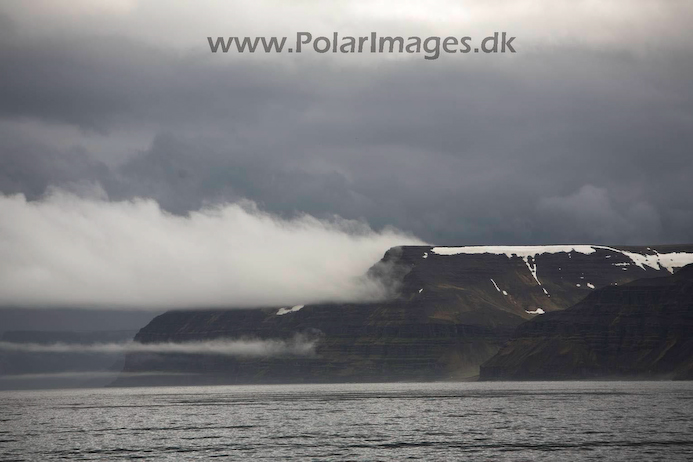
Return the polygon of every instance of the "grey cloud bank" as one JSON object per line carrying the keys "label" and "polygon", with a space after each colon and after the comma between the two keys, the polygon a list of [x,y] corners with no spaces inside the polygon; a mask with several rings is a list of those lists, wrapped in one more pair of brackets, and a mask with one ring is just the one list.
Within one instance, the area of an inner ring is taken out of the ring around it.
{"label": "grey cloud bank", "polygon": [[341,219],[321,220],[305,214],[286,219],[261,211],[251,202],[218,205],[180,216],[164,212],[154,200],[113,201],[81,197],[58,190],[39,201],[30,202],[22,195],[0,196],[0,237],[0,306],[66,307],[70,306],[143,309],[270,306],[335,301],[365,301],[385,299],[393,288],[367,277],[365,272],[393,245],[422,242],[392,228],[374,232],[366,223]]}

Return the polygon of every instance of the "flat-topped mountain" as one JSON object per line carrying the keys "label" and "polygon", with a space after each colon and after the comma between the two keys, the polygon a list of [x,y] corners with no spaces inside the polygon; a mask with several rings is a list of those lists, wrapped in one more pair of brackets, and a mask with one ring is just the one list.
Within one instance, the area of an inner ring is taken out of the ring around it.
{"label": "flat-topped mountain", "polygon": [[615,247],[577,245],[573,246],[457,247],[408,246],[390,249],[369,271],[368,276],[396,285],[399,294],[391,300],[364,304],[325,304],[248,309],[170,311],[154,319],[138,333],[135,339],[143,343],[191,342],[224,339],[288,340],[302,334],[314,344],[314,354],[306,356],[237,357],[216,355],[129,353],[123,371],[130,373],[148,372],[183,373],[174,377],[148,378],[146,382],[132,374],[119,378],[116,385],[138,385],[148,383],[229,383],[428,380],[471,377],[477,375],[481,364],[493,356],[509,338],[516,327],[528,320],[568,308],[601,287],[620,286],[636,279],[662,277],[693,261],[693,246]]}
{"label": "flat-topped mountain", "polygon": [[673,275],[666,277],[637,280],[621,286],[606,287],[595,291],[578,304],[564,311],[550,313],[519,326],[511,341],[481,367],[481,378],[491,380],[544,380],[600,378],[660,378],[693,379],[693,265],[688,265]]}
{"label": "flat-topped mountain", "polygon": [[498,310],[528,319],[538,313],[564,309],[576,303],[597,288],[626,283],[642,277],[654,277],[673,273],[677,269],[693,262],[693,246],[615,247],[580,245],[562,246],[495,246],[431,247],[413,246],[392,249],[386,253],[383,262],[393,261],[411,270],[403,277],[402,298],[421,301],[426,305],[434,304],[441,310],[465,318],[462,313]]}

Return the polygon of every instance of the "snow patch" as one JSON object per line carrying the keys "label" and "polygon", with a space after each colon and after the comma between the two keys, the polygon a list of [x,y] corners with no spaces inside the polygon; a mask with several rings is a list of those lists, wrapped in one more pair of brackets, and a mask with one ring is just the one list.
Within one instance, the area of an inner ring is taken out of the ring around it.
{"label": "snow patch", "polygon": [[540,308],[536,308],[538,309],[532,311],[526,310],[525,311],[526,313],[533,314],[543,314],[546,312],[542,309]]}
{"label": "snow patch", "polygon": [[532,264],[529,263],[529,256],[523,256],[522,258],[539,286],[541,283],[538,278],[537,275],[537,268],[535,260],[533,255],[532,260]]}
{"label": "snow patch", "polygon": [[589,283],[587,283],[587,286],[591,289],[595,289],[595,286],[593,284]]}
{"label": "snow patch", "polygon": [[500,288],[498,286],[495,281],[492,278],[490,279],[494,286],[498,292],[501,292]]}
{"label": "snow patch", "polygon": [[278,316],[287,314],[289,313],[298,311],[304,307],[304,305],[299,305],[289,308],[281,308],[277,311],[276,315]]}
{"label": "snow patch", "polygon": [[428,258],[428,252],[424,252],[423,256],[421,257],[425,259]]}
{"label": "snow patch", "polygon": [[418,293],[422,293],[424,289],[422,288],[420,289],[419,289]]}

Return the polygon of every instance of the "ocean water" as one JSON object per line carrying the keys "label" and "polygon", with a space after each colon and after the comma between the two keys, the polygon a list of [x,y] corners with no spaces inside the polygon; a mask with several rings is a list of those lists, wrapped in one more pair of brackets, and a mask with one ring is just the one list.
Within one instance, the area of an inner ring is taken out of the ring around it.
{"label": "ocean water", "polygon": [[522,383],[458,383],[298,385],[105,389],[0,392],[0,460],[207,460],[211,459],[288,461],[295,460],[441,460],[595,460],[693,460],[693,382],[526,382]]}

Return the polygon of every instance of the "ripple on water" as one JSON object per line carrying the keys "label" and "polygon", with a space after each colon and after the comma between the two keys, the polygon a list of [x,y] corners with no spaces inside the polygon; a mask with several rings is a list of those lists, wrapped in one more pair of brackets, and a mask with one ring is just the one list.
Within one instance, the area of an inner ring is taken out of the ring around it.
{"label": "ripple on water", "polygon": [[551,383],[449,383],[317,385],[111,389],[15,392],[0,392],[0,459],[37,460],[127,460],[141,457],[147,460],[205,459],[227,457],[260,460],[301,460],[310,459],[351,460],[456,460],[465,454],[493,460],[635,460],[684,460],[693,459],[693,384],[686,382],[555,382]]}

